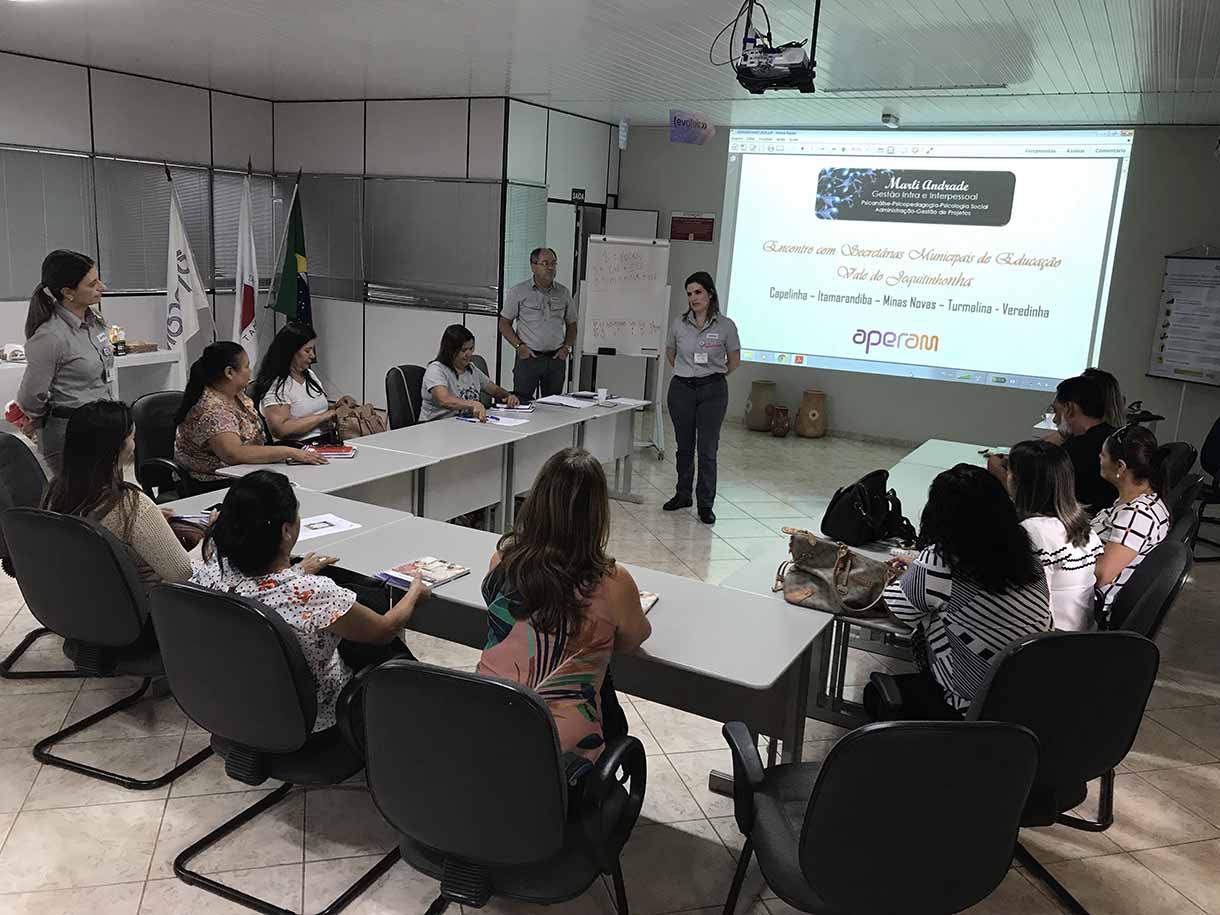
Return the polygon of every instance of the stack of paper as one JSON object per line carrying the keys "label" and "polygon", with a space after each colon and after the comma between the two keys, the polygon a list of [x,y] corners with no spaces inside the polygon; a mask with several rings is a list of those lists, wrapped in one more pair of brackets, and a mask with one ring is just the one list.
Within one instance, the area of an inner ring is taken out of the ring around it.
{"label": "stack of paper", "polygon": [[596,405],[596,400],[587,399],[574,397],[569,395],[550,395],[533,401],[538,404],[562,406],[581,409],[591,407]]}
{"label": "stack of paper", "polygon": [[300,524],[299,542],[322,536],[344,532],[361,528],[361,524],[343,519],[333,514],[328,513],[301,519]]}

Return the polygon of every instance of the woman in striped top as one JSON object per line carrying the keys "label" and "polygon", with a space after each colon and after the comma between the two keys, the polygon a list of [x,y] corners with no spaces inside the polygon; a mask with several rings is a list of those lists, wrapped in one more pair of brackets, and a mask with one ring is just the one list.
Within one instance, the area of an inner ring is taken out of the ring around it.
{"label": "woman in striped top", "polygon": [[[940,720],[960,718],[984,683],[993,659],[1015,640],[1053,627],[1047,581],[1012,502],[999,481],[982,467],[960,464],[934,478],[922,517],[919,541],[922,551],[900,578],[886,588],[885,599],[890,611],[899,619],[916,626],[915,659],[920,672],[894,677],[902,697],[899,710],[885,717]],[[880,695],[873,683],[865,689],[865,705],[874,718],[882,717]]]}
{"label": "woman in striped top", "polygon": [[1012,448],[1007,461],[1007,485],[1023,527],[1047,578],[1055,629],[1069,631],[1086,631],[1094,628],[1094,601],[1095,567],[1103,548],[1101,541],[1091,528],[1088,516],[1076,499],[1073,466],[1069,455],[1059,446],[1048,442],[1031,440],[1019,443]]}
{"label": "woman in striped top", "polygon": [[1118,489],[1119,496],[1110,508],[1101,510],[1091,523],[1104,545],[1104,551],[1095,568],[1099,611],[1107,616],[1115,598],[1145,556],[1167,536],[1170,526],[1170,512],[1159,494],[1163,486],[1165,447],[1158,447],[1154,434],[1145,427],[1130,424],[1116,431],[1104,441],[1100,459],[1102,476]]}

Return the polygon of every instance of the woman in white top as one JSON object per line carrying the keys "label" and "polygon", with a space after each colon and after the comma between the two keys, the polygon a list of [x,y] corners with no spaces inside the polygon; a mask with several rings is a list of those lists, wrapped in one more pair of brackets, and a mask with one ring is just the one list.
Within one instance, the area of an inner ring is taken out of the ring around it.
{"label": "woman in white top", "polygon": [[1103,614],[1107,614],[1115,598],[1144,557],[1167,536],[1170,528],[1170,512],[1159,494],[1163,481],[1164,447],[1158,447],[1155,435],[1145,427],[1129,424],[1111,434],[1103,444],[1100,459],[1101,476],[1117,488],[1119,495],[1111,507],[1098,513],[1091,524],[1104,544],[1104,551],[1096,566],[1097,591]]}
{"label": "woman in white top", "polygon": [[1059,446],[1048,442],[1031,440],[1018,443],[1011,450],[1007,464],[1007,486],[1032,547],[1044,570],[1050,591],[1054,628],[1067,631],[1085,631],[1094,628],[1094,595],[1096,562],[1103,549],[1101,541],[1091,528],[1088,516],[1076,499],[1073,466],[1069,455]]}
{"label": "woman in white top", "polygon": [[321,438],[336,412],[330,408],[324,388],[310,367],[316,362],[316,333],[310,325],[298,322],[289,322],[277,333],[260,365],[255,387],[255,400],[266,421],[273,439],[283,441],[307,441]]}
{"label": "woman in white top", "polygon": [[465,326],[455,324],[447,327],[442,336],[436,358],[427,366],[422,384],[422,399],[420,421],[425,422],[457,415],[468,415],[481,422],[488,422],[487,412],[479,398],[481,392],[504,401],[510,408],[519,405],[519,398],[493,381],[472,362],[475,352],[475,337]]}

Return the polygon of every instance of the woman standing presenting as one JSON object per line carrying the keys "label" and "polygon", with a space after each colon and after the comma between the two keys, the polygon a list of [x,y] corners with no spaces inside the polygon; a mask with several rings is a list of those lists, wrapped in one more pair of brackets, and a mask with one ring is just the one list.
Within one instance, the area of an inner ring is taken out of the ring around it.
{"label": "woman standing presenting", "polygon": [[677,483],[675,496],[664,504],[663,510],[675,511],[692,505],[692,486],[695,482],[695,451],[698,455],[698,484],[694,486],[700,520],[707,524],[715,524],[713,506],[716,490],[716,461],[721,426],[727,409],[728,394],[726,376],[737,368],[740,362],[740,344],[735,323],[721,313],[713,278],[702,270],[688,277],[685,284],[689,310],[672,322],[667,339],[667,360],[673,371],[667,402],[676,438]]}
{"label": "woman standing presenting", "polygon": [[31,297],[25,327],[26,368],[15,400],[28,419],[20,428],[28,436],[37,430],[39,450],[54,475],[58,473],[68,421],[77,408],[91,402],[112,398],[111,380],[114,369],[114,354],[105,323],[93,307],[100,303],[104,288],[93,260],[82,253],[56,249],[43,260],[40,283]]}

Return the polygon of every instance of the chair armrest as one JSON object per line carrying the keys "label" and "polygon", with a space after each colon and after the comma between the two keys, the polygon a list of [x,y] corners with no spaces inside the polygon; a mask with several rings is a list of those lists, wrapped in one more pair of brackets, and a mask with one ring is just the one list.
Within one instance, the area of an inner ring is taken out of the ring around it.
{"label": "chair armrest", "polygon": [[[611,873],[617,864],[620,853],[631,833],[641,810],[647,783],[647,764],[643,745],[637,738],[626,736],[610,741],[593,767],[583,778],[579,800],[581,822],[594,859],[603,873]],[[626,792],[626,802],[621,805],[607,803],[616,792]]]}
{"label": "chair armrest", "polygon": [[345,741],[361,760],[365,760],[365,734],[363,710],[363,691],[368,675],[379,665],[369,664],[355,674],[342,688],[336,700],[336,712],[337,724]]}
{"label": "chair armrest", "polygon": [[883,720],[894,720],[899,717],[904,703],[902,695],[892,675],[874,671],[870,676],[870,685],[876,692],[879,698],[880,704],[878,711],[882,712]]}
{"label": "chair armrest", "polygon": [[138,469],[137,476],[145,493],[155,500],[154,487],[159,486],[164,488],[167,484],[152,481],[148,479],[150,473],[158,477],[164,475],[169,481],[168,485],[177,491],[180,497],[194,495],[197,483],[190,471],[177,461],[166,458],[153,458],[141,462]]}
{"label": "chair armrest", "polygon": [[765,775],[754,736],[742,721],[725,723],[722,731],[731,751],[733,763],[733,783],[734,813],[740,832],[749,838],[755,819],[754,793],[764,783]]}

